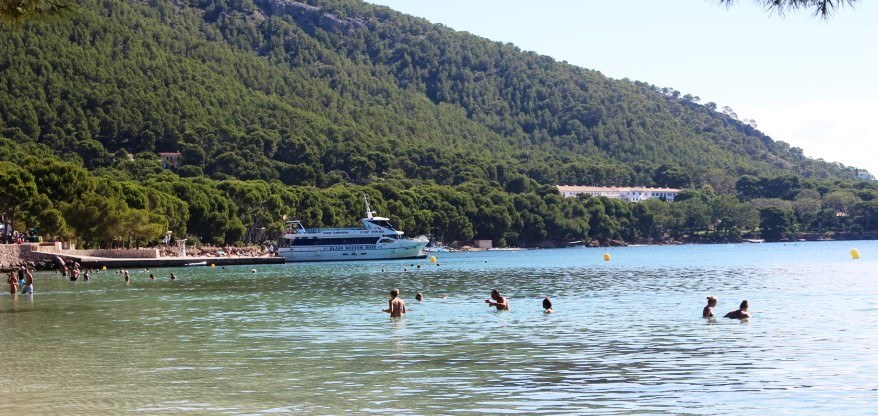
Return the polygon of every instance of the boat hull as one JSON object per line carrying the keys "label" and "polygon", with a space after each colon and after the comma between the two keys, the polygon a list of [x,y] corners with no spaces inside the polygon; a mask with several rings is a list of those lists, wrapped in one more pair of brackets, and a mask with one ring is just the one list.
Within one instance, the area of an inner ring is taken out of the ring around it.
{"label": "boat hull", "polygon": [[282,247],[277,250],[278,255],[283,256],[286,262],[342,261],[387,260],[419,259],[426,258],[424,248],[427,243],[418,241],[409,241],[405,240],[393,245],[379,244],[337,245],[326,245]]}

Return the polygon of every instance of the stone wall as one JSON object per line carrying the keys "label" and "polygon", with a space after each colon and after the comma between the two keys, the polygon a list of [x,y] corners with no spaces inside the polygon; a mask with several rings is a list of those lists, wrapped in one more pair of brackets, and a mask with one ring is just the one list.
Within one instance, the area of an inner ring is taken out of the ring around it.
{"label": "stone wall", "polygon": [[56,255],[75,257],[87,256],[92,257],[117,258],[152,259],[160,257],[160,251],[156,249],[125,249],[103,250],[86,250],[64,249],[61,243],[26,243],[24,244],[0,244],[0,271],[7,271],[15,268],[23,264],[28,264],[32,267],[39,269],[51,269],[57,266]]}
{"label": "stone wall", "polygon": [[0,244],[0,270],[6,271],[14,268],[26,263],[30,263],[50,261],[54,259],[53,255],[41,253],[38,248],[39,244],[33,243],[27,243],[23,244]]}
{"label": "stone wall", "polygon": [[159,258],[159,249],[143,249],[109,249],[87,250],[65,250],[59,254],[76,257],[83,256],[95,257],[114,258]]}

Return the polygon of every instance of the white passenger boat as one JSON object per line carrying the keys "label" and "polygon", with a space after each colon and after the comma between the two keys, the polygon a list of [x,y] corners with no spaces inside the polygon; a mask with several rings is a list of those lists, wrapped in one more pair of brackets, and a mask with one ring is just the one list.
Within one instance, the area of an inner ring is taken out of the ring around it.
{"label": "white passenger boat", "polygon": [[364,198],[366,205],[366,217],[361,219],[363,227],[347,228],[305,228],[299,220],[287,221],[285,232],[276,252],[288,262],[404,259],[425,258],[424,248],[429,241],[425,236],[414,239],[401,237],[404,233],[395,229],[388,218],[375,216],[369,205],[368,200]]}

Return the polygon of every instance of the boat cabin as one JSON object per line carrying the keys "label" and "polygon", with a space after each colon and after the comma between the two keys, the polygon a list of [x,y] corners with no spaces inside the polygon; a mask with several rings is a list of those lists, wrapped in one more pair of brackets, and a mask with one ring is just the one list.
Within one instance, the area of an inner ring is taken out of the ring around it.
{"label": "boat cabin", "polygon": [[295,234],[302,233],[306,232],[306,228],[302,224],[300,220],[293,220],[291,221],[287,221],[286,224],[285,233],[290,234]]}

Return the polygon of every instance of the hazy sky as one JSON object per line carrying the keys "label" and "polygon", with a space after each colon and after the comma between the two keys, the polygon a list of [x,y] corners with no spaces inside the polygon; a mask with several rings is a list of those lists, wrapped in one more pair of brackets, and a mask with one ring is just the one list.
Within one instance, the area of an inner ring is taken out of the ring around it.
{"label": "hazy sky", "polygon": [[841,8],[827,21],[812,16],[810,10],[778,16],[767,12],[749,0],[741,0],[729,9],[713,0],[461,0],[367,0],[403,12],[496,41],[506,42],[583,67],[596,70],[613,79],[629,78],[699,96],[702,103],[713,101],[721,108],[728,105],[742,118],[755,119],[759,129],[774,139],[802,148],[807,156],[867,169],[878,176],[878,84],[873,75],[878,72],[878,1],[864,0],[859,6]]}

